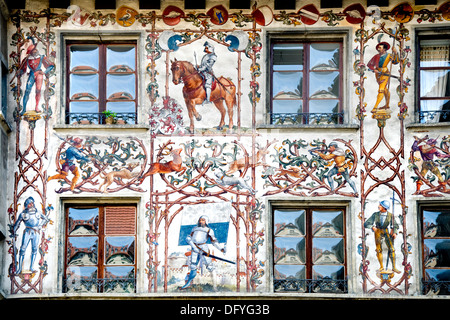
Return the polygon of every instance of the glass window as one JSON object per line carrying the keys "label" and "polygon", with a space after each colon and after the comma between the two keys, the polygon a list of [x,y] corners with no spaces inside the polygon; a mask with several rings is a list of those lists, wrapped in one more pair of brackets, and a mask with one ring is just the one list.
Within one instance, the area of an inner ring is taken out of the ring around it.
{"label": "glass window", "polygon": [[104,111],[110,111],[116,114],[116,122],[136,124],[137,98],[136,46],[128,43],[119,44],[115,43],[90,44],[68,43],[68,82],[67,111],[66,118],[68,123],[86,123],[101,124],[105,123]]}
{"label": "glass window", "polygon": [[312,292],[325,292],[342,293],[347,291],[346,286],[345,221],[345,210],[339,208],[327,210],[328,209],[310,208],[286,209],[280,208],[273,211],[273,226],[274,238],[273,251],[274,273],[274,288],[276,292],[285,291]]}
{"label": "glass window", "polygon": [[342,70],[341,61],[342,42],[324,42],[298,43],[274,42],[272,46],[272,54],[271,65],[272,69],[271,88],[271,124],[304,124],[343,123],[342,102]]}
{"label": "glass window", "polygon": [[421,123],[450,122],[450,84],[449,80],[450,68],[450,39],[434,39],[424,38],[420,40],[420,53],[418,56],[418,60],[419,69],[418,73],[419,81],[419,119]]}
{"label": "glass window", "polygon": [[66,254],[65,261],[65,292],[135,292],[135,278],[136,262],[135,258],[136,236],[136,208],[132,206],[102,206],[90,207],[68,206],[66,210],[66,243],[65,250]]}
{"label": "glass window", "polygon": [[438,207],[422,208],[422,225],[423,269],[423,290],[425,294],[433,294],[446,295],[450,294],[450,206],[446,206]]}

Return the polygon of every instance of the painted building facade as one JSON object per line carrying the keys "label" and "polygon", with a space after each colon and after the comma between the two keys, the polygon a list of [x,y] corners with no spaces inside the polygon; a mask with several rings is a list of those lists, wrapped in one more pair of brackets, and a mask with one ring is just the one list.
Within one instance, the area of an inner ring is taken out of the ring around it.
{"label": "painted building facade", "polygon": [[0,199],[1,290],[3,297],[182,296],[354,297],[405,296],[449,297],[450,271],[450,83],[450,1],[372,3],[313,1],[184,1],[120,1],[103,3],[83,0],[70,2],[26,1],[22,3],[2,2],[2,94],[1,177],[6,185]]}

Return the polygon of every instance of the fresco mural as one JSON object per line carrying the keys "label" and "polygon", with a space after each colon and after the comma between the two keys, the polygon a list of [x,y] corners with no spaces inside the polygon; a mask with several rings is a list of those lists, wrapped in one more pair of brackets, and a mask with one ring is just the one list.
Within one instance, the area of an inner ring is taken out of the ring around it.
{"label": "fresco mural", "polygon": [[[406,95],[412,86],[410,75],[412,46],[408,24],[448,20],[449,3],[433,10],[416,10],[406,2],[387,10],[354,4],[340,10],[320,10],[310,3],[295,12],[280,11],[255,3],[249,11],[228,10],[223,5],[192,12],[171,4],[159,11],[146,12],[125,5],[114,11],[94,12],[75,6],[62,10],[47,9],[37,12],[18,10],[11,15],[12,33],[10,47],[10,90],[15,103],[15,157],[14,188],[8,213],[8,240],[10,293],[43,293],[49,266],[49,244],[58,255],[52,240],[58,237],[53,224],[56,214],[50,201],[59,201],[59,196],[103,196],[142,195],[146,207],[143,214],[145,291],[149,293],[271,292],[273,287],[267,249],[271,240],[266,234],[270,215],[265,205],[267,199],[285,196],[291,199],[343,199],[360,208],[348,215],[356,227],[348,241],[358,241],[357,266],[348,266],[359,271],[358,292],[409,295],[413,273],[411,237],[408,226],[407,173],[402,165],[405,153],[405,123],[411,108]],[[314,25],[322,27],[351,26],[353,75],[354,105],[350,120],[359,124],[359,136],[321,131],[317,133],[272,134],[257,129],[259,113],[264,113],[266,83],[260,77],[267,71],[262,36],[264,27],[305,27]],[[70,124],[77,132],[64,135],[53,129],[62,110],[55,93],[61,46],[54,32],[71,28],[82,30],[138,29],[147,32],[142,53],[146,99],[141,104],[149,132],[111,134],[106,130],[80,134],[84,124]],[[417,135],[411,143],[409,167],[416,196],[431,197],[449,195],[449,136]]]}

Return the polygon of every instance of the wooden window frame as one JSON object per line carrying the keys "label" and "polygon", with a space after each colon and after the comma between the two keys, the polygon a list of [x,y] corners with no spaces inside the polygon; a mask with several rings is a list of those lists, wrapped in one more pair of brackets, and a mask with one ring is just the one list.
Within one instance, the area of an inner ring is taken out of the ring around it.
{"label": "wooden window frame", "polygon": [[[69,203],[65,205],[65,211],[64,248],[64,279],[68,278],[67,270],[69,266],[67,252],[69,237],[78,237],[69,235],[69,212],[70,208],[83,209],[90,209],[97,208],[99,209],[98,228],[98,233],[96,236],[98,237],[97,260],[97,279],[105,279],[106,269],[111,265],[106,265],[105,256],[105,238],[109,236],[125,236],[122,234],[106,234],[105,220],[106,222],[105,213],[105,209],[109,207],[120,208],[118,207],[134,208],[134,234],[127,234],[127,236],[134,236],[135,241],[134,246],[134,264],[130,264],[129,266],[133,266],[135,274],[135,279],[137,276],[137,240],[138,242],[137,233],[137,205],[125,203],[123,204],[73,204]],[[102,283],[98,283],[97,288],[97,293],[103,293],[104,289]],[[77,236],[80,237],[89,237],[87,236]]]}
{"label": "wooden window frame", "polygon": [[[416,53],[417,51],[416,60],[416,76],[417,104],[417,108],[419,115],[418,122],[422,122],[424,117],[422,107],[422,101],[450,100],[450,96],[440,97],[423,97],[420,89],[421,85],[421,71],[427,71],[450,70],[450,66],[446,67],[420,67],[420,60],[421,42],[425,40],[432,40],[449,39],[448,34],[426,34],[419,34],[417,37]],[[450,122],[450,110],[449,113],[446,117],[446,120],[442,121],[436,121],[439,122]],[[439,115],[434,115],[435,116],[441,117],[440,113]],[[427,124],[427,121],[423,122]],[[448,29],[445,30],[449,31]]]}
{"label": "wooden window frame", "polygon": [[[273,101],[278,100],[273,98],[274,93],[273,90],[274,72],[297,72],[303,74],[302,96],[301,99],[278,99],[280,100],[285,100],[302,101],[302,113],[308,115],[312,113],[309,106],[310,100],[337,100],[339,105],[337,113],[342,115],[344,108],[343,104],[344,88],[343,82],[344,74],[344,44],[343,39],[338,38],[334,40],[323,40],[311,41],[287,39],[273,39],[270,43],[270,112],[271,116],[274,114],[273,109]],[[309,69],[310,49],[311,44],[318,44],[320,43],[328,43],[339,44],[339,67],[337,70],[339,73],[339,95],[338,99],[327,98],[323,99],[311,99],[309,96],[310,73],[314,73],[329,72],[329,70],[318,70],[312,71]],[[301,44],[304,46],[303,63],[303,71],[293,70],[274,71],[274,44]],[[301,124],[310,124],[308,120],[310,117],[303,117]],[[344,122],[343,116],[339,116],[337,120],[336,124],[341,124]]]}
{"label": "wooden window frame", "polygon": [[[305,242],[305,263],[304,265],[306,269],[305,280],[313,280],[313,268],[315,265],[313,262],[313,239],[318,237],[314,237],[312,230],[313,230],[312,219],[313,211],[342,211],[343,217],[343,233],[342,238],[344,242],[344,261],[341,265],[344,267],[344,280],[346,280],[348,275],[347,254],[347,208],[345,205],[339,206],[340,205],[332,206],[304,206],[300,205],[296,206],[284,205],[274,205],[272,208],[272,253],[271,251],[272,259],[272,267],[274,271],[276,265],[274,260],[275,240],[276,239],[275,232],[275,210],[298,211],[305,210],[305,236],[304,234]],[[325,264],[316,264],[320,266]]]}
{"label": "wooden window frame", "polygon": [[445,203],[433,204],[424,204],[419,206],[419,212],[418,216],[419,218],[420,240],[420,249],[421,254],[420,263],[422,270],[422,294],[428,294],[432,290],[446,288],[447,292],[450,292],[450,281],[438,280],[426,280],[426,270],[431,270],[435,269],[442,270],[446,270],[450,271],[450,267],[438,267],[436,268],[432,267],[430,268],[425,266],[425,239],[446,239],[450,240],[450,236],[446,237],[425,237],[424,222],[424,211],[450,210],[450,202],[443,202]]}
{"label": "wooden window frame", "polygon": [[[98,108],[97,112],[100,114],[107,109],[107,103],[110,102],[121,101],[119,100],[111,100],[106,97],[107,88],[106,83],[108,74],[112,74],[107,68],[106,62],[107,56],[107,46],[134,46],[135,50],[135,58],[134,56],[135,66],[134,71],[126,74],[135,74],[135,95],[134,100],[129,101],[134,101],[135,105],[134,113],[136,114],[135,119],[135,124],[137,124],[138,100],[139,95],[138,76],[138,45],[136,40],[122,40],[100,41],[88,40],[84,41],[74,40],[68,40],[66,43],[66,95],[65,99],[66,103],[66,114],[70,114],[70,103],[78,100],[71,100],[70,93],[71,84],[70,79],[72,72],[70,69],[71,58],[70,49],[73,46],[90,46],[95,45],[99,47],[99,68],[97,73],[99,78],[99,95],[96,100],[92,100],[98,102]],[[99,124],[105,124],[105,119],[99,116]]]}

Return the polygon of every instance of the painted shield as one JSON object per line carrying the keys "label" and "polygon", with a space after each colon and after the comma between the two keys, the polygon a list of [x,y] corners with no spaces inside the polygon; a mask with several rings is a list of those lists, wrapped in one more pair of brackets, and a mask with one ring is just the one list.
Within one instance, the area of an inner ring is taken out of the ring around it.
{"label": "painted shield", "polygon": [[320,18],[320,14],[317,8],[313,5],[312,4],[308,4],[300,9],[297,13],[301,16],[301,22],[307,25],[312,25],[316,23],[319,19]]}
{"label": "painted shield", "polygon": [[225,42],[229,43],[230,45],[227,49],[232,52],[237,51],[242,51],[246,49],[249,42],[248,34],[243,31],[238,30],[232,32],[225,38]]}
{"label": "painted shield", "polygon": [[124,27],[128,27],[132,25],[133,25],[136,20],[136,15],[137,17],[138,13],[135,9],[125,6],[122,6],[117,9],[116,16],[116,20],[118,24]]}
{"label": "painted shield", "polygon": [[71,5],[67,8],[66,12],[70,14],[68,21],[71,21],[74,25],[78,26],[82,26],[86,24],[89,20],[90,12],[76,5]]}
{"label": "painted shield", "polygon": [[169,6],[164,9],[163,14],[163,21],[168,25],[173,26],[178,24],[183,16],[184,16],[184,12],[179,8],[175,6]]}
{"label": "painted shield", "polygon": [[252,15],[256,22],[258,24],[262,26],[266,26],[270,24],[273,20],[273,13],[270,7],[266,5],[265,5],[258,8],[252,12]]}
{"label": "painted shield", "polygon": [[395,20],[400,23],[406,23],[412,20],[414,16],[414,10],[409,3],[404,3],[397,5],[392,11]]}
{"label": "painted shield", "polygon": [[182,42],[182,37],[174,32],[170,30],[167,30],[163,31],[158,39],[158,43],[163,51],[174,51],[178,50],[178,46],[177,42]]}
{"label": "painted shield", "polygon": [[211,23],[218,25],[221,25],[227,22],[228,18],[228,13],[226,9],[221,5],[217,5],[209,10],[207,14],[210,18]]}
{"label": "painted shield", "polygon": [[348,22],[352,24],[359,24],[365,20],[366,14],[364,7],[360,4],[359,3],[348,6],[344,11],[343,11],[346,16],[347,23]]}
{"label": "painted shield", "polygon": [[445,3],[439,7],[439,11],[441,11],[442,15],[442,17],[446,20],[450,20],[450,2],[447,2]]}

